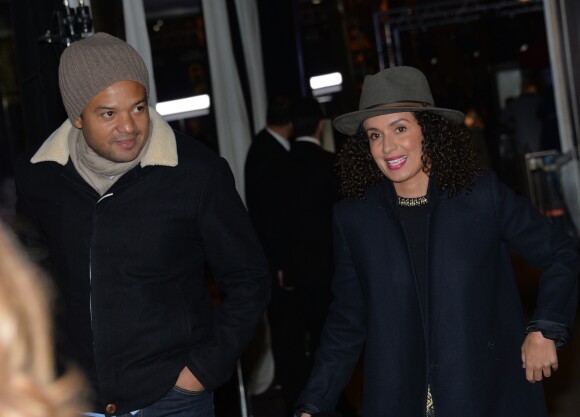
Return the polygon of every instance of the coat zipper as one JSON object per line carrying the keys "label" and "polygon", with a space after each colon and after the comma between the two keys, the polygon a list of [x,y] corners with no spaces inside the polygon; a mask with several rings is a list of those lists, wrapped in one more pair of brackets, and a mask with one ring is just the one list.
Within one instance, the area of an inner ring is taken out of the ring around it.
{"label": "coat zipper", "polygon": [[[89,252],[89,292],[90,290],[89,299],[89,307],[91,326],[91,333],[93,333],[93,321],[92,298],[92,263],[93,245],[93,241],[94,231],[91,238],[91,246]],[[93,214],[93,230],[94,230],[95,224],[96,209],[99,203],[106,198],[113,196],[113,193],[107,193],[99,198],[95,205],[95,211]],[[92,339],[93,349],[93,356],[95,359],[95,368],[96,366],[95,339],[93,335]]]}

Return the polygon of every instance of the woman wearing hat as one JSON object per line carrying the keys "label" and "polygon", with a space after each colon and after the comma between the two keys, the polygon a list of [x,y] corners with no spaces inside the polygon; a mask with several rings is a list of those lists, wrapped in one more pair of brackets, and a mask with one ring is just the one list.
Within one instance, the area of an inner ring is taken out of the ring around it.
{"label": "woman wearing hat", "polygon": [[[336,205],[334,219],[336,271],[333,283],[333,299],[311,377],[298,401],[297,417],[332,411],[362,352],[364,356],[363,413],[365,417],[413,417],[434,415],[438,417],[503,417],[548,415],[540,382],[559,366],[556,350],[568,341],[576,312],[579,259],[575,241],[550,224],[531,204],[502,185],[493,173],[480,171],[470,139],[461,126],[462,112],[435,107],[427,80],[419,70],[409,67],[394,67],[366,77],[358,111],[342,115],[334,121],[335,128],[352,137],[341,153],[342,186],[347,198]],[[542,268],[537,305],[529,322],[525,320],[507,248],[517,250],[528,262]]]}

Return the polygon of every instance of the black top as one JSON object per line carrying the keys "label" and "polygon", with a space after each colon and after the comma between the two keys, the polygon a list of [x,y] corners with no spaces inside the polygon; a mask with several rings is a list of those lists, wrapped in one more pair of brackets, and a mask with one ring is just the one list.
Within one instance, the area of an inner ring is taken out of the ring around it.
{"label": "black top", "polygon": [[430,207],[429,203],[424,205],[410,206],[399,206],[399,211],[400,219],[407,236],[410,245],[411,255],[413,265],[417,282],[421,305],[425,307],[426,297],[426,270],[427,266],[426,255],[426,228],[427,216]]}

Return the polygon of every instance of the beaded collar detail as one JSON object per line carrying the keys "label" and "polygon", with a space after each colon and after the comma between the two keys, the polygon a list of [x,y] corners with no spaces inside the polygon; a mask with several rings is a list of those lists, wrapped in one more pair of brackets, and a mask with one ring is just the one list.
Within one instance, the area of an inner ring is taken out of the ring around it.
{"label": "beaded collar detail", "polygon": [[418,197],[414,198],[408,198],[397,196],[397,202],[398,206],[403,207],[409,207],[422,206],[428,204],[428,200],[427,196]]}

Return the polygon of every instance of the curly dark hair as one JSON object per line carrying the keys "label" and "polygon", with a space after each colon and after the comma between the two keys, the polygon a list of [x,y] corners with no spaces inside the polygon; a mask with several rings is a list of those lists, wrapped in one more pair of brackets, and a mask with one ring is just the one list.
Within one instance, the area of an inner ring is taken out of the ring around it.
{"label": "curly dark hair", "polygon": [[[438,188],[451,198],[463,191],[469,192],[477,176],[483,172],[479,165],[479,161],[471,139],[466,129],[461,125],[454,124],[445,118],[432,112],[418,111],[413,113],[421,129],[423,135],[422,152],[423,171],[437,177]],[[365,190],[377,184],[385,179],[385,175],[379,169],[370,152],[369,142],[364,129],[361,125],[357,134],[349,138],[338,154],[338,169],[341,185],[341,193],[345,196],[359,199],[363,198]]]}

